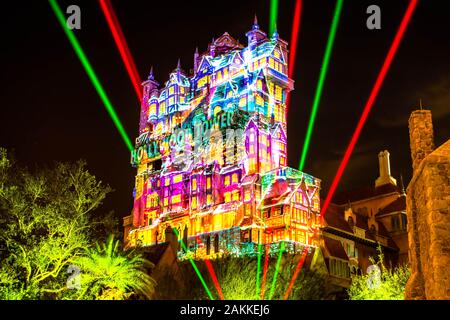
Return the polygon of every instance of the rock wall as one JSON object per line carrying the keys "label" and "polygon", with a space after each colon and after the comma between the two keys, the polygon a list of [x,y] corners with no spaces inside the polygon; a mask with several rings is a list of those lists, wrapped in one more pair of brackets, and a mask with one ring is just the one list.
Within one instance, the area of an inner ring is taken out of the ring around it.
{"label": "rock wall", "polygon": [[409,247],[409,258],[412,273],[406,287],[405,298],[410,299],[450,299],[450,174],[450,140],[433,152],[433,137],[431,119],[431,113],[427,110],[414,111],[410,119],[410,126],[411,152],[413,163],[413,177],[407,189],[408,235]]}

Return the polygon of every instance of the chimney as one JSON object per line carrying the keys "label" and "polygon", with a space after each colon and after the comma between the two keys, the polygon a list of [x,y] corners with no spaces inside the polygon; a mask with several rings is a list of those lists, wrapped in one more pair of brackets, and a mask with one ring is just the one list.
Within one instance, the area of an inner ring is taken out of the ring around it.
{"label": "chimney", "polygon": [[413,111],[409,119],[409,127],[410,145],[413,169],[413,174],[418,168],[423,159],[428,155],[434,150],[434,143],[433,132],[432,115],[430,110],[423,110],[419,110]]}
{"label": "chimney", "polygon": [[375,187],[377,187],[388,184],[397,185],[396,179],[395,179],[391,176],[390,165],[390,154],[387,150],[383,150],[385,151],[381,151],[378,155],[379,161],[379,176],[376,180],[375,183]]}

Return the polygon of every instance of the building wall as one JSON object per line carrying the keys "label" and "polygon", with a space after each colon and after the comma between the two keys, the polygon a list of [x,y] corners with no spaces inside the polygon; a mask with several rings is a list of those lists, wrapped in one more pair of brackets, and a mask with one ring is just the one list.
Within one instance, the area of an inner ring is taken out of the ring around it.
{"label": "building wall", "polygon": [[411,153],[413,164],[413,177],[407,189],[408,235],[409,247],[409,256],[412,272],[411,276],[407,284],[405,295],[407,299],[450,299],[450,213],[450,140],[434,151],[433,128],[430,110],[417,110],[411,114],[409,122]]}
{"label": "building wall", "polygon": [[417,169],[409,186],[407,200],[409,233],[410,261],[412,269],[412,274],[406,289],[406,297],[410,299],[450,299],[450,212],[449,208],[450,198],[450,140],[437,150],[426,157]]}

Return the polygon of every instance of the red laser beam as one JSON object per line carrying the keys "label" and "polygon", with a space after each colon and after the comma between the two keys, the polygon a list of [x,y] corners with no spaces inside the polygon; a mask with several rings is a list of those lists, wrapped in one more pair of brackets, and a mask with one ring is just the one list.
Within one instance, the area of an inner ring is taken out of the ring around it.
{"label": "red laser beam", "polygon": [[118,49],[121,57],[131,81],[134,89],[140,102],[142,99],[141,85],[141,80],[132,56],[129,49],[121,28],[114,10],[110,1],[111,0],[99,0],[100,6],[106,19],[112,35]]}
{"label": "red laser beam", "polygon": [[290,282],[283,299],[286,300],[289,296],[294,284],[303,265],[307,255],[308,251],[308,247],[305,247],[305,248],[303,251],[301,258],[300,258]]}
{"label": "red laser beam", "polygon": [[[294,15],[290,42],[291,44],[289,56],[289,64],[288,77],[292,79],[294,74],[294,69],[295,63],[296,53],[298,38],[300,27],[300,21],[302,9],[302,0],[296,0],[295,5],[294,11]],[[290,93],[288,93],[286,99],[286,115],[289,107],[290,99]]]}
{"label": "red laser beam", "polygon": [[264,299],[265,289],[265,285],[267,276],[268,266],[269,260],[270,246],[267,246],[266,249],[265,259],[264,263],[263,272],[263,277],[261,287],[260,299],[262,300]]}
{"label": "red laser beam", "polygon": [[411,0],[405,13],[395,37],[390,48],[374,86],[371,92],[355,130],[334,178],[330,187],[330,189],[323,204],[321,212],[321,217],[325,214],[328,207],[349,160],[366,120],[379,92],[402,39],[419,0]]}
{"label": "red laser beam", "polygon": [[300,22],[302,7],[302,0],[296,0],[294,11],[294,15],[290,41],[291,45],[290,47],[289,64],[289,78],[293,78],[292,77],[294,73],[294,69],[296,53],[298,37],[300,28]]}
{"label": "red laser beam", "polygon": [[[224,296],[222,290],[215,272],[213,267],[209,259],[205,258],[205,263],[213,281],[214,285],[215,286],[221,300],[224,300]],[[197,236],[196,239],[197,239],[197,243],[200,244],[201,242],[201,240],[199,236]]]}
{"label": "red laser beam", "polygon": [[205,262],[212,279],[217,290],[220,298],[222,300],[224,300],[224,296],[218,280],[213,267],[209,259],[206,259]]}
{"label": "red laser beam", "polygon": [[140,82],[137,83],[140,84],[141,83],[141,79],[138,72],[132,55],[130,51],[126,40],[119,22],[113,6],[112,5],[111,0],[107,0],[107,4],[113,21],[122,43],[131,66],[131,70],[133,71],[134,77],[136,79]]}

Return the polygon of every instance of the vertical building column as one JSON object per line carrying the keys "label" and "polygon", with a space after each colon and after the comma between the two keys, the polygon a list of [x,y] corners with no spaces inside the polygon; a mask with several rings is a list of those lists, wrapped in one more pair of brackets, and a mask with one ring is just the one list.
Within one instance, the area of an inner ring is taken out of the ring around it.
{"label": "vertical building column", "polygon": [[413,166],[413,171],[415,172],[424,158],[434,150],[433,126],[432,123],[432,115],[430,110],[417,110],[411,113],[409,120],[409,128],[410,142],[411,154]]}

